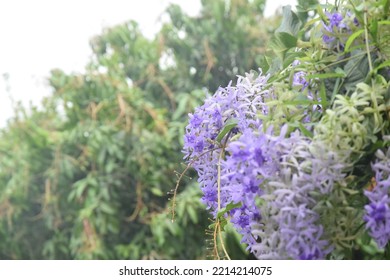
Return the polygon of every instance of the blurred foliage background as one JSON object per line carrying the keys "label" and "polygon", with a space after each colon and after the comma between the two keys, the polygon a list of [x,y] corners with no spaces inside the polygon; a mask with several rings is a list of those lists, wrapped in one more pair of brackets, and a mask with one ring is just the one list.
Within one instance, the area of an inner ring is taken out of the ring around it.
{"label": "blurred foliage background", "polygon": [[[201,103],[208,92],[213,93],[220,85],[225,86],[237,75],[259,67],[261,55],[266,51],[266,44],[280,21],[280,17],[262,18],[265,0],[203,0],[200,14],[196,17],[189,17],[176,5],[171,5],[166,12],[170,18],[153,40],[146,39],[134,21],[107,29],[90,41],[94,55],[83,73],[65,73],[59,69],[53,70],[49,81],[54,93],[44,100],[41,109],[16,106],[14,118],[0,132],[0,259],[203,259],[208,257],[208,236],[206,230],[210,222],[209,217],[200,201],[200,192],[195,179],[185,178],[180,185],[177,201],[175,222],[171,222],[169,197],[176,183],[176,173],[183,171],[181,150],[183,134],[188,112]],[[249,258],[239,243],[240,238],[229,232],[226,238],[232,258]]]}

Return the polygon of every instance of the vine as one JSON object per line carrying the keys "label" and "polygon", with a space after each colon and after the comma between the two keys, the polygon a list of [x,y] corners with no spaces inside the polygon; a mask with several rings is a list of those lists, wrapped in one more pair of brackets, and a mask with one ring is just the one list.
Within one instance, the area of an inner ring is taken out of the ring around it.
{"label": "vine", "polygon": [[[377,258],[378,254],[384,258],[388,255],[390,235],[390,147],[389,142],[390,126],[388,121],[390,68],[388,48],[384,47],[384,41],[390,44],[388,36],[378,35],[379,26],[389,26],[389,0],[367,1],[360,4],[356,1],[341,1],[335,6],[327,4],[315,10],[319,13],[303,22],[289,7],[284,7],[282,23],[269,44],[275,56],[262,59],[260,73],[252,72],[238,78],[236,84],[219,89],[189,116],[184,142],[185,158],[198,174],[198,181],[204,194],[202,200],[213,217],[214,256],[218,257],[217,235],[221,241],[224,223],[232,223],[250,252],[260,259],[314,259],[353,258],[357,251],[366,258]],[[372,189],[363,188],[374,177],[375,185]],[[219,148],[212,153],[204,153],[216,146]],[[222,250],[228,258],[228,253],[222,241]]]}

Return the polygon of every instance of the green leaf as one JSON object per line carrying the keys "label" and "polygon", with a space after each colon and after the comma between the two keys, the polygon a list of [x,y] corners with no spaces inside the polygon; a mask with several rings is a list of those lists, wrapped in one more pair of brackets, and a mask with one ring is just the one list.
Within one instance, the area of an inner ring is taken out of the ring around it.
{"label": "green leaf", "polygon": [[349,52],[350,47],[354,40],[361,35],[364,31],[365,30],[361,29],[357,31],[352,34],[348,39],[345,45],[344,53],[345,51],[345,53]]}
{"label": "green leaf", "polygon": [[293,12],[292,13],[291,6],[289,5],[283,7],[283,16],[281,25],[277,28],[275,32],[278,33],[285,33],[289,34],[293,36],[297,36],[301,26],[301,23],[297,15]]}
{"label": "green leaf", "polygon": [[230,202],[232,203],[229,203],[226,207],[221,209],[217,214],[217,218],[221,218],[228,212],[233,209],[241,207],[241,202],[237,203]]}
{"label": "green leaf", "polygon": [[294,61],[298,58],[300,57],[304,57],[306,54],[303,52],[297,52],[294,50],[292,51],[287,53],[284,59],[283,63],[283,67],[286,68]]}
{"label": "green leaf", "polygon": [[158,188],[154,187],[150,189],[153,194],[160,197],[164,195],[163,192]]}
{"label": "green leaf", "polygon": [[225,218],[221,218],[220,221],[220,227],[221,231],[224,231],[225,229],[226,224],[227,226],[227,220]]}
{"label": "green leaf", "polygon": [[299,125],[299,128],[301,132],[302,132],[304,136],[311,138],[313,137],[313,133],[310,130],[306,129],[306,127],[301,123],[297,124]]}
{"label": "green leaf", "polygon": [[229,119],[226,123],[222,130],[221,131],[218,135],[216,139],[220,143],[225,136],[228,133],[238,124],[238,120],[236,119]]}
{"label": "green leaf", "polygon": [[270,66],[270,65],[266,56],[260,56],[257,60],[257,65],[259,65],[259,68],[262,69],[263,73],[265,73],[269,70]]}
{"label": "green leaf", "polygon": [[[267,74],[271,74],[271,76],[269,80],[268,79],[269,84],[276,80],[280,80],[283,78],[281,74],[279,73],[282,69],[283,65],[282,59],[279,57],[274,57],[271,61],[269,71],[268,69]],[[287,76],[286,73],[285,76]]]}
{"label": "green leaf", "polygon": [[114,213],[115,215],[115,211],[113,207],[109,204],[105,202],[100,202],[99,205],[99,209],[100,207],[101,211],[107,214],[113,215]]}
{"label": "green leaf", "polygon": [[190,217],[191,221],[195,224],[199,223],[198,222],[198,216],[195,210],[192,206],[188,206],[187,209],[188,214]]}
{"label": "green leaf", "polygon": [[374,42],[377,42],[378,28],[378,22],[377,20],[373,20],[371,23],[370,28],[370,32],[372,35]]}
{"label": "green leaf", "polygon": [[376,71],[377,71],[381,69],[386,67],[390,67],[390,60],[388,60],[382,63],[373,70]]}
{"label": "green leaf", "polygon": [[327,73],[313,74],[307,75],[307,78],[312,79],[318,78],[319,79],[337,78],[344,78],[346,76],[345,73],[339,72],[334,72],[332,73]]}
{"label": "green leaf", "polygon": [[218,221],[220,228],[221,231],[224,231],[225,226],[227,225],[227,220],[223,217],[219,217],[221,218],[217,218],[217,222],[213,223],[209,225],[209,229],[215,229],[215,228],[217,224]]}
{"label": "green leaf", "polygon": [[323,9],[324,8],[320,5],[318,5],[316,10],[322,20],[325,20],[327,17],[324,12]]}
{"label": "green leaf", "polygon": [[276,53],[283,53],[283,55],[288,50],[297,46],[297,38],[290,34],[286,32],[278,32],[273,36],[270,42],[270,48]]}
{"label": "green leaf", "polygon": [[327,111],[326,110],[328,106],[328,102],[327,98],[325,85],[323,81],[322,80],[320,87],[320,93],[322,109],[323,111]]}
{"label": "green leaf", "polygon": [[344,70],[347,74],[347,76],[344,82],[344,87],[348,90],[355,87],[359,82],[363,82],[366,78],[369,71],[369,69],[368,60],[366,55],[362,55],[362,56],[349,60],[345,66],[344,65]]}

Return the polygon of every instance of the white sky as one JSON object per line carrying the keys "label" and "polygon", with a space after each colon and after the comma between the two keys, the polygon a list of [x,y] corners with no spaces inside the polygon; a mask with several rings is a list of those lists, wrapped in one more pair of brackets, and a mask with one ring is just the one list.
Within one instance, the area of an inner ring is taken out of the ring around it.
{"label": "white sky", "polygon": [[[46,84],[46,80],[52,68],[59,68],[67,72],[82,72],[89,59],[91,52],[89,45],[89,39],[95,35],[100,34],[102,29],[132,19],[138,22],[143,33],[150,38],[160,29],[159,18],[170,2],[180,4],[185,12],[193,16],[197,14],[200,8],[200,0],[76,0],[0,0],[0,128],[6,124],[6,120],[12,116],[11,98],[15,100],[20,100],[26,105],[31,101],[37,106],[43,96],[50,94],[51,90]],[[280,5],[295,4],[296,0],[269,0],[266,7],[266,15],[271,15]],[[7,83],[3,77],[7,73],[9,78]]]}

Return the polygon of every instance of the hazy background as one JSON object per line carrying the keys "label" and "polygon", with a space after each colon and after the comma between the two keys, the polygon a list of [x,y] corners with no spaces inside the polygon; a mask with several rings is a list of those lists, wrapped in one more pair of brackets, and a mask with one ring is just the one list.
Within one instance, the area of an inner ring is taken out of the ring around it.
{"label": "hazy background", "polygon": [[[23,0],[8,1],[0,1],[0,127],[4,126],[8,118],[13,115],[12,100],[16,101],[21,100],[26,106],[30,101],[37,106],[43,96],[50,94],[51,90],[46,84],[46,80],[52,68],[59,68],[66,72],[82,72],[92,52],[89,46],[89,39],[101,32],[103,28],[112,26],[130,19],[137,21],[142,31],[147,37],[152,38],[159,29],[164,19],[163,12],[170,2],[179,4],[186,13],[193,16],[199,12],[200,6],[200,0],[147,0],[140,1],[120,0],[77,0],[59,1],[37,0],[33,1]],[[279,6],[288,4],[295,5],[296,1],[292,0],[285,1],[278,0],[267,1],[265,13],[266,16],[272,15]]]}

